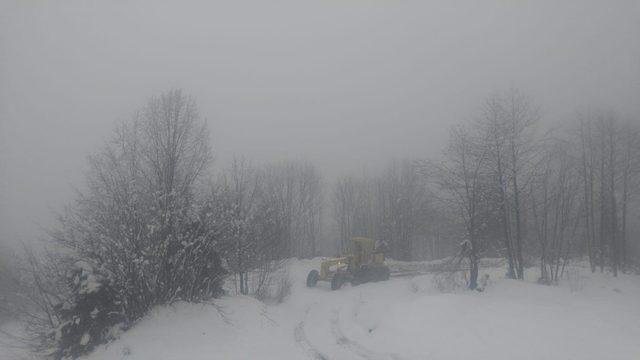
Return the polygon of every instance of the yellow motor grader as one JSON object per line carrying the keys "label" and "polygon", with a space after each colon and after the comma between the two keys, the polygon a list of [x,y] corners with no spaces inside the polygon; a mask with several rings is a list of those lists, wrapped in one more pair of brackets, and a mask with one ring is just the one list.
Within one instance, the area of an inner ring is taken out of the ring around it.
{"label": "yellow motor grader", "polygon": [[349,282],[354,285],[374,281],[388,280],[390,275],[390,269],[385,265],[384,246],[376,246],[376,242],[372,239],[361,237],[354,237],[351,241],[351,248],[352,254],[323,260],[320,267],[320,271],[314,269],[309,272],[306,283],[308,287],[315,287],[318,281],[330,281],[332,290],[338,290],[344,283]]}

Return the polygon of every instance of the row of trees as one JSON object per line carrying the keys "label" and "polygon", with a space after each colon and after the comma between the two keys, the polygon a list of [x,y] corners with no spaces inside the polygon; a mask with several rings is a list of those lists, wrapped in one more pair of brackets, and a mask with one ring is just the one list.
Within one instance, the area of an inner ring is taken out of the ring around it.
{"label": "row of trees", "polygon": [[579,135],[580,147],[579,156],[581,168],[580,175],[584,192],[583,202],[586,245],[592,269],[599,265],[601,272],[609,257],[614,274],[626,265],[629,246],[629,206],[638,189],[638,173],[640,169],[640,124],[628,122],[620,122],[614,112],[596,111],[580,115]]}
{"label": "row of trees", "polygon": [[439,186],[447,195],[446,200],[455,208],[463,221],[468,242],[468,257],[471,264],[471,288],[476,286],[478,254],[492,246],[508,260],[508,277],[523,279],[528,257],[538,256],[540,264],[540,280],[547,283],[557,281],[570,257],[587,253],[592,268],[610,266],[614,276],[627,260],[629,207],[633,194],[637,191],[640,171],[640,124],[621,121],[614,112],[596,111],[580,115],[578,120],[566,127],[541,132],[538,112],[529,99],[517,91],[513,90],[487,99],[476,121],[452,129],[448,147],[443,160],[435,164],[429,163]]}
{"label": "row of trees", "polygon": [[390,244],[390,257],[402,260],[418,260],[457,255],[468,259],[470,271],[470,288],[477,287],[478,263],[481,256],[498,256],[506,259],[508,278],[523,279],[525,270],[537,260],[540,270],[540,281],[546,283],[557,282],[570,258],[584,256],[588,258],[592,269],[610,267],[614,275],[631,262],[630,226],[633,209],[638,216],[638,205],[632,201],[640,188],[640,123],[623,121],[612,111],[595,111],[579,114],[575,120],[564,122],[563,127],[543,128],[538,108],[524,95],[515,89],[489,97],[482,105],[472,121],[452,127],[448,143],[441,159],[394,161],[377,176],[341,177],[334,186],[332,211],[340,250],[347,248],[349,237],[362,235],[385,240]]}
{"label": "row of trees", "polygon": [[[243,294],[260,293],[268,283],[268,276],[278,261],[292,257],[311,257],[316,256],[320,235],[322,208],[322,186],[320,174],[311,164],[300,162],[282,162],[257,168],[240,159],[235,159],[229,168],[222,173],[218,182],[214,184],[208,202],[216,218],[228,225],[227,231],[219,237],[219,246],[230,270],[237,274],[239,292]],[[260,268],[260,276],[250,285],[250,272]]]}
{"label": "row of trees", "polygon": [[429,188],[422,164],[414,160],[390,161],[386,169],[376,176],[362,175],[358,177],[347,176],[337,179],[333,189],[332,213],[337,235],[337,248],[343,252],[348,250],[350,237],[363,236],[384,240],[389,246],[388,256],[400,260],[418,260],[442,258],[450,254],[455,243],[449,240],[457,236],[456,222],[447,215],[448,210],[439,203],[435,193]]}
{"label": "row of trees", "polygon": [[492,239],[502,239],[500,249],[508,261],[508,277],[522,279],[524,276],[524,262],[523,251],[526,233],[526,190],[530,183],[536,156],[536,127],[539,116],[537,111],[524,96],[514,90],[506,94],[494,96],[486,101],[476,121],[471,124],[454,127],[451,131],[449,143],[443,160],[436,163],[427,163],[433,168],[433,175],[439,187],[445,191],[445,199],[458,212],[466,233],[465,251],[471,264],[470,287],[475,289],[478,272],[478,255],[488,248]]}

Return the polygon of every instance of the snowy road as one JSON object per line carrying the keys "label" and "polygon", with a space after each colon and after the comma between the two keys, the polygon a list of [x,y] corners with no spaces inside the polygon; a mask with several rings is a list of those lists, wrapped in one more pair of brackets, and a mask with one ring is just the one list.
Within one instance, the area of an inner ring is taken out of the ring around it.
{"label": "snowy road", "polygon": [[[354,288],[343,288],[344,293],[352,296],[344,296],[323,288],[302,290],[309,299],[309,304],[304,317],[297,325],[294,333],[296,341],[307,353],[311,359],[361,359],[384,360],[399,360],[404,358],[397,354],[383,351],[374,350],[371,345],[365,342],[376,329],[375,321],[379,315],[373,313],[363,314],[372,310],[366,306],[370,303],[378,303],[372,299],[368,301],[363,298],[367,296],[365,286],[375,288],[377,284],[368,284],[355,289],[363,291],[353,295]],[[363,315],[368,323],[361,323]]]}
{"label": "snowy road", "polygon": [[92,360],[107,359],[292,359],[332,360],[351,359],[396,360],[425,359],[574,359],[578,360],[599,359],[634,360],[640,358],[640,311],[636,303],[640,297],[640,277],[628,275],[613,279],[606,275],[578,271],[558,287],[539,285],[532,281],[520,282],[501,278],[502,269],[490,270],[493,281],[483,293],[464,291],[443,293],[435,289],[430,275],[395,279],[331,291],[327,283],[311,289],[304,287],[304,276],[318,261],[298,261],[291,266],[290,274],[297,276],[290,295],[283,304],[267,306],[250,297],[227,297],[216,302],[223,312],[209,305],[179,304],[171,308],[158,309],[119,339],[88,357]]}

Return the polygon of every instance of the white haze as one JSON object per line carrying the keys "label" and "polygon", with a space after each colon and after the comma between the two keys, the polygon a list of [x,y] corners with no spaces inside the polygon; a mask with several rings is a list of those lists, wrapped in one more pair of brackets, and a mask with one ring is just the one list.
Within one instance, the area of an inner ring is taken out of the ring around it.
{"label": "white haze", "polygon": [[1,0],[0,5],[0,242],[28,241],[42,235],[40,227],[50,225],[53,213],[73,198],[73,187],[81,184],[86,155],[100,147],[117,121],[127,119],[149,96],[171,88],[181,88],[196,98],[202,116],[208,119],[219,165],[238,154],[258,162],[288,158],[305,158],[319,165],[328,180],[340,174],[378,168],[392,157],[431,157],[441,150],[450,124],[472,117],[482,99],[494,91],[516,86],[541,106],[546,123],[571,120],[577,110],[589,105],[615,107],[622,115],[640,114],[640,1],[391,1],[336,0],[316,1],[86,1],[37,1]]}

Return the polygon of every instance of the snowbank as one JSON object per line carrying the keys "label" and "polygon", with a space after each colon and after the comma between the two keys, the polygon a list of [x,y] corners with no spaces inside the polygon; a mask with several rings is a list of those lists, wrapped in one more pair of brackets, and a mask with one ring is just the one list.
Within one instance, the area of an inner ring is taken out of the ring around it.
{"label": "snowbank", "polygon": [[461,290],[443,293],[433,287],[433,275],[393,278],[388,282],[373,283],[331,291],[327,283],[319,283],[317,288],[308,289],[304,284],[307,272],[319,264],[319,259],[290,262],[289,274],[293,277],[292,294],[280,305],[266,305],[250,297],[226,297],[211,304],[181,304],[157,309],[115,342],[102,347],[86,358],[90,360],[115,359],[366,359],[580,359],[640,359],[640,311],[637,305],[640,295],[640,277],[632,275],[622,275],[616,279],[607,274],[592,274],[584,267],[572,267],[566,280],[556,287],[535,284],[535,271],[530,269],[531,278],[524,282],[504,279],[504,268],[493,268],[480,273],[490,273],[491,282],[483,293]]}
{"label": "snowbank", "polygon": [[17,339],[25,336],[23,326],[18,322],[9,320],[4,322],[0,322],[0,359],[5,360],[32,360],[37,358],[31,354],[27,346]]}

